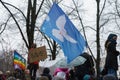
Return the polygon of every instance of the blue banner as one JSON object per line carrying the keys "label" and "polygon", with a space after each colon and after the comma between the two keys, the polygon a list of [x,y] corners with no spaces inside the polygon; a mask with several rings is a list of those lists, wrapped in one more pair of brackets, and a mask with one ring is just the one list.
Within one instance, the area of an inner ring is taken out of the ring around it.
{"label": "blue banner", "polygon": [[61,47],[64,53],[64,54],[67,58],[67,63],[71,63],[70,62],[81,54],[82,54],[86,46],[86,42],[83,37],[74,25],[63,11],[56,3],[53,3],[53,5],[50,10],[47,17],[43,23],[40,30],[48,36],[56,41]]}

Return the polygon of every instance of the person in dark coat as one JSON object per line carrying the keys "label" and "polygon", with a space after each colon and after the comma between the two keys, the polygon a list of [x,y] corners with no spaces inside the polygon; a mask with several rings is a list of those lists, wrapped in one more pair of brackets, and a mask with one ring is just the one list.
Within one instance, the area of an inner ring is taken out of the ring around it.
{"label": "person in dark coat", "polygon": [[5,76],[1,70],[0,72],[0,80],[6,80],[5,77]]}
{"label": "person in dark coat", "polygon": [[112,74],[116,76],[117,77],[118,64],[117,57],[120,53],[118,53],[120,52],[116,50],[116,46],[117,42],[116,43],[117,39],[117,35],[115,34],[109,34],[109,35],[105,43],[105,48],[107,53],[105,63],[105,67],[107,70],[107,74]]}
{"label": "person in dark coat", "polygon": [[75,72],[74,69],[71,69],[69,72],[69,79],[67,80],[76,80]]}
{"label": "person in dark coat", "polygon": [[78,80],[82,80],[85,75],[88,74],[86,75],[94,76],[94,62],[91,55],[90,55],[86,52],[84,52],[84,53],[79,56],[81,56],[85,58],[86,60],[84,64],[77,66],[75,66],[75,74],[78,79]]}
{"label": "person in dark coat", "polygon": [[50,69],[46,67],[45,69],[44,67],[43,74],[42,72],[41,76],[45,76],[48,77],[49,80],[52,80],[52,76],[50,74]]}
{"label": "person in dark coat", "polygon": [[[36,78],[36,74],[37,70],[39,67],[39,61],[35,61],[31,63],[29,60],[30,60],[30,56],[29,58],[30,53],[28,53],[28,64],[27,68],[29,69],[30,73],[31,80],[35,80]],[[31,46],[31,49],[30,47],[29,52],[33,51],[36,47],[36,44],[34,42]]]}

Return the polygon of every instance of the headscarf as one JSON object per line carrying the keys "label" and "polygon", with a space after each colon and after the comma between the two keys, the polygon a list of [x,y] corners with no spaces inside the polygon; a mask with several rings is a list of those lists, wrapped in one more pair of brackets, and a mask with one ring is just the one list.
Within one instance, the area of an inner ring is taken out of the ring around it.
{"label": "headscarf", "polygon": [[113,37],[116,36],[117,38],[117,35],[115,34],[109,34],[108,38],[106,39],[111,41],[112,39],[113,41]]}
{"label": "headscarf", "polygon": [[107,48],[109,43],[111,42],[115,44],[117,44],[116,40],[112,38],[115,36],[117,37],[117,35],[115,34],[109,34],[109,35],[105,43],[105,48]]}

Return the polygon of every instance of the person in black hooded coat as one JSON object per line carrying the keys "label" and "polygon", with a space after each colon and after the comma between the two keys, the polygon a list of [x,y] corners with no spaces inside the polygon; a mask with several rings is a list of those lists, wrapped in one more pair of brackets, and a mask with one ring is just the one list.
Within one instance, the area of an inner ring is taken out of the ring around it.
{"label": "person in black hooded coat", "polygon": [[47,76],[49,80],[52,80],[52,76],[50,74],[50,69],[46,67],[45,69],[44,67],[43,74],[42,72],[41,76]]}
{"label": "person in black hooded coat", "polygon": [[75,66],[75,74],[78,80],[83,80],[83,77],[87,74],[91,76],[94,76],[95,71],[94,68],[94,62],[91,55],[90,55],[86,52],[84,52],[84,53],[79,56],[81,56],[85,58],[86,60],[84,64],[77,66]]}
{"label": "person in black hooded coat", "polygon": [[117,39],[117,35],[115,34],[109,34],[109,35],[105,43],[105,48],[107,53],[105,62],[105,66],[104,66],[107,70],[107,74],[112,74],[116,76],[117,77],[118,64],[117,57],[120,53],[118,53],[120,52],[116,50],[116,46],[117,42],[116,43]]}

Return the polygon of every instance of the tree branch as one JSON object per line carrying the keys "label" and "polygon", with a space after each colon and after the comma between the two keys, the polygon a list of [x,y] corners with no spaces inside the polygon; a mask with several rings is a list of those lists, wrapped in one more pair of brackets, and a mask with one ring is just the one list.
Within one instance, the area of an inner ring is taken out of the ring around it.
{"label": "tree branch", "polygon": [[19,25],[17,21],[12,13],[8,8],[2,1],[3,0],[0,0],[0,1],[4,7],[5,7],[12,17],[16,24],[19,30],[24,41],[27,47],[28,47],[28,46],[27,42],[25,38]]}

